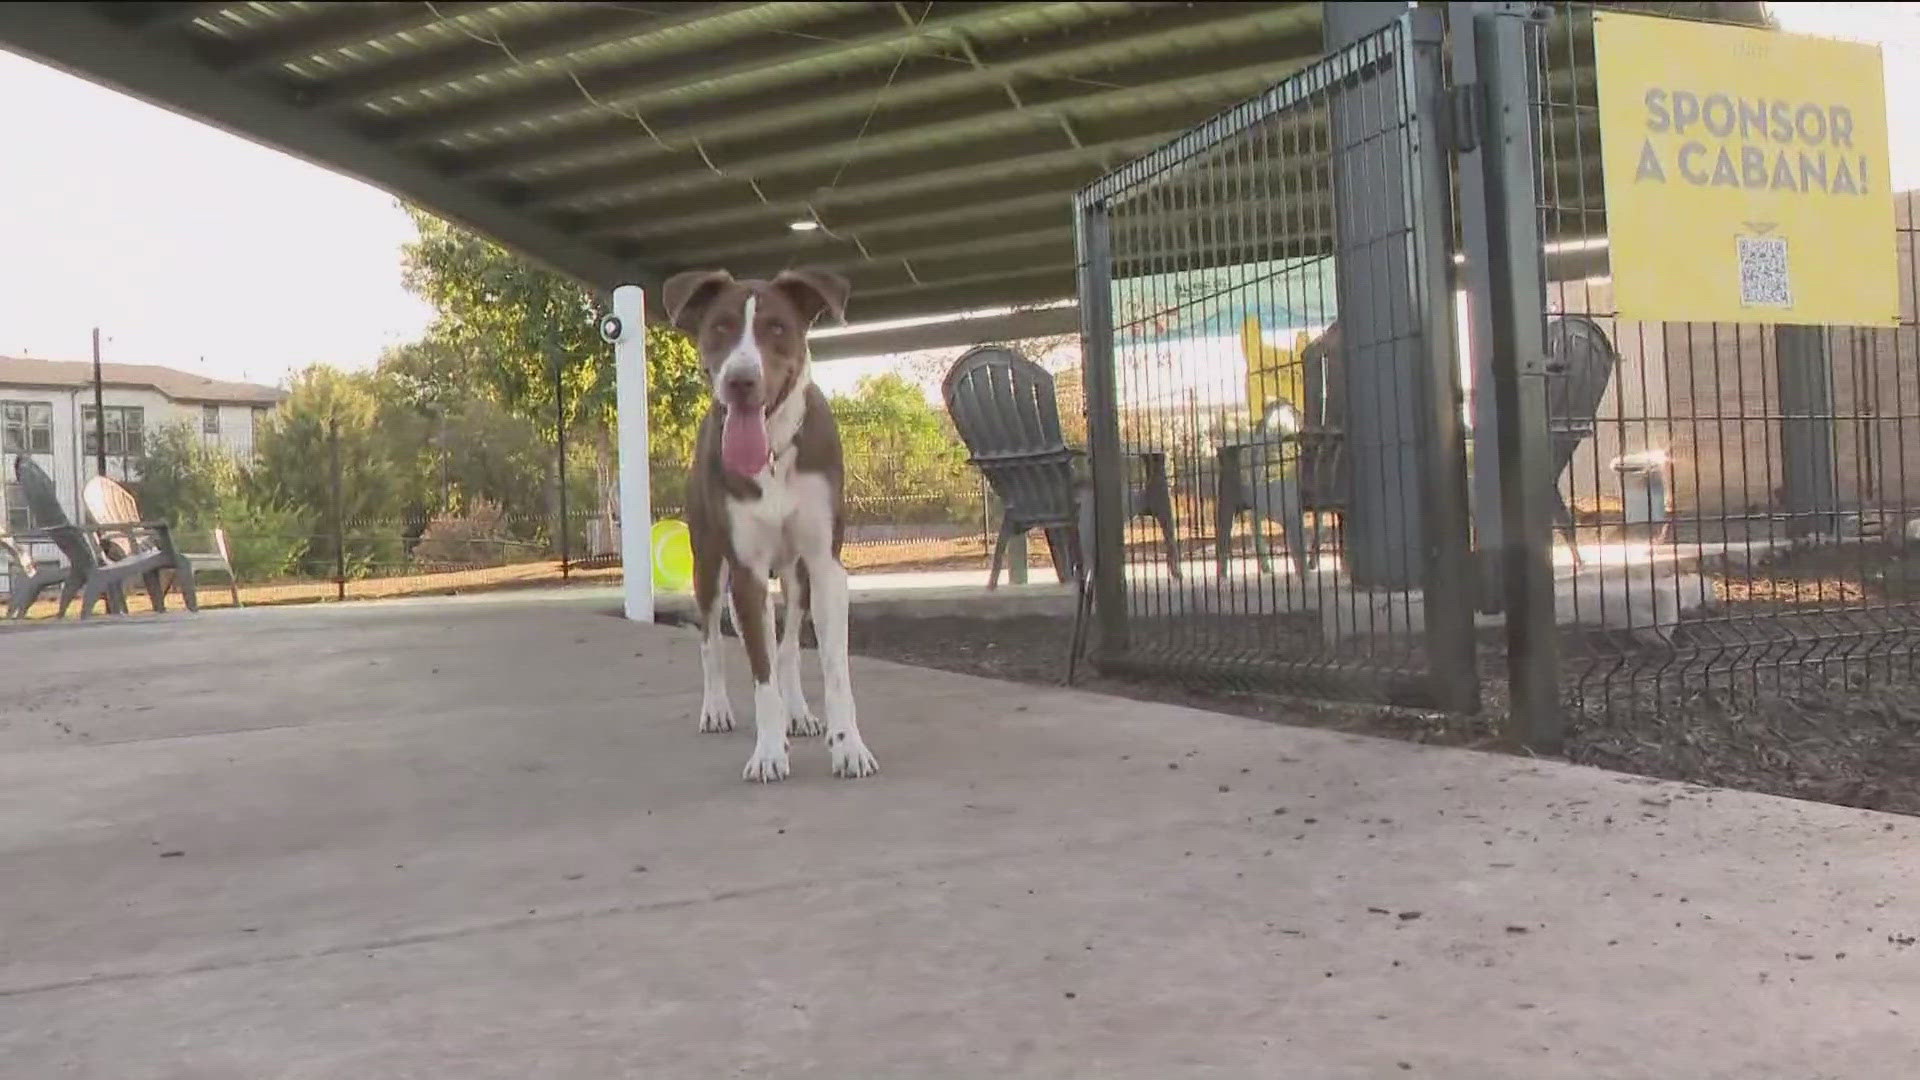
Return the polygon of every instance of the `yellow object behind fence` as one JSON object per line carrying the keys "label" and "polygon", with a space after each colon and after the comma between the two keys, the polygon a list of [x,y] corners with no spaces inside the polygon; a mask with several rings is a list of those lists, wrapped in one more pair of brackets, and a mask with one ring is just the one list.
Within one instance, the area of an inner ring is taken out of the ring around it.
{"label": "yellow object behind fence", "polygon": [[[1277,400],[1290,404],[1304,421],[1306,409],[1303,354],[1309,343],[1308,335],[1303,331],[1296,332],[1291,347],[1267,344],[1258,316],[1248,315],[1242,320],[1241,343],[1247,374],[1246,391],[1251,412],[1250,421],[1256,430],[1264,418],[1270,403]],[[1288,455],[1280,475],[1290,475],[1293,467],[1292,455]]]}

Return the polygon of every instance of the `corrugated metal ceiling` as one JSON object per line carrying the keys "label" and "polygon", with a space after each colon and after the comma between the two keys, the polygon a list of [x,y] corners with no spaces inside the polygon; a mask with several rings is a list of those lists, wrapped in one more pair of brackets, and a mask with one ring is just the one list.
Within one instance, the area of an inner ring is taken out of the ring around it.
{"label": "corrugated metal ceiling", "polygon": [[[1070,198],[1080,186],[1314,60],[1321,50],[1321,4],[1252,2],[540,3],[256,1],[243,3],[134,2],[0,5],[0,44],[378,184],[599,286],[715,263],[749,274],[809,261],[839,267],[854,279],[861,321],[1055,300],[1074,291]],[[821,229],[795,232],[793,222],[818,220]]]}
{"label": "corrugated metal ceiling", "polygon": [[[108,33],[126,32],[171,63],[199,65],[241,94],[264,95],[419,168],[570,243],[526,252],[602,286],[607,266],[630,267],[639,278],[721,262],[741,273],[769,272],[800,261],[836,265],[854,278],[861,320],[1057,299],[1073,292],[1069,199],[1078,186],[1307,63],[1320,51],[1320,4],[1239,2],[571,3],[327,3],[257,0],[250,3],[96,3],[5,8],[86,8]],[[112,85],[127,81],[109,64],[55,54],[48,59]],[[400,194],[479,228],[472,214],[388,182]],[[20,44],[10,16],[0,8],[0,40]],[[381,183],[361,161],[328,162]],[[240,130],[267,143],[284,144],[285,132]],[[799,233],[789,226],[808,219],[824,227]],[[127,87],[168,105],[167,93]],[[575,249],[605,256],[584,263]]]}

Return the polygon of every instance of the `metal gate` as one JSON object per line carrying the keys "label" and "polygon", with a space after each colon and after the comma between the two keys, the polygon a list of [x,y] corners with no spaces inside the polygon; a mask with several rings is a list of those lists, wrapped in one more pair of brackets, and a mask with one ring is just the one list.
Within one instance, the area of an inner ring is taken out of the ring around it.
{"label": "metal gate", "polygon": [[[1613,310],[1590,4],[1458,3],[1416,9],[1082,192],[1077,204],[1089,430],[1095,468],[1097,661],[1110,668],[1465,710],[1477,708],[1482,684],[1510,700],[1507,731],[1515,744],[1557,752],[1570,728],[1623,712],[1660,719],[1911,675],[1920,626],[1920,446],[1919,196],[1901,196],[1895,235],[1903,310],[1897,328],[1632,323]],[[1619,5],[1639,12],[1764,24],[1760,4]],[[1456,350],[1455,287],[1467,316]]]}
{"label": "metal gate", "polygon": [[1456,709],[1477,706],[1463,421],[1453,318],[1443,19],[1426,8],[1406,15],[1088,188],[1077,199],[1086,388],[1096,491],[1095,580],[1098,661],[1105,667]]}

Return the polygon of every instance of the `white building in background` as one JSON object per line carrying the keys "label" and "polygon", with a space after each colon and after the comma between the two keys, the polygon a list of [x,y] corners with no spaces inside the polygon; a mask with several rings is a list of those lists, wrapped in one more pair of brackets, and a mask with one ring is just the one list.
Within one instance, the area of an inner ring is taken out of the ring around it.
{"label": "white building in background", "polygon": [[[25,501],[14,480],[14,457],[25,454],[54,478],[61,502],[71,520],[80,521],[80,491],[96,470],[96,433],[92,363],[84,361],[58,361],[0,356],[0,475],[5,482],[0,491],[0,532],[20,532],[30,527]],[[250,457],[259,426],[286,393],[273,387],[216,380],[166,367],[111,363],[101,366],[108,475],[136,484],[148,436],[169,424],[186,422],[208,442],[217,444],[242,457]]]}

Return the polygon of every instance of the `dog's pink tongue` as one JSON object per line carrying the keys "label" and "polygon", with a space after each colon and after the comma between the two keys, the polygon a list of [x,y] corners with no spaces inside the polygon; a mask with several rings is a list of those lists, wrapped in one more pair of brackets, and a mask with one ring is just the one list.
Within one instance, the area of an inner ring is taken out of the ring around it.
{"label": "dog's pink tongue", "polygon": [[769,446],[764,413],[758,407],[729,407],[725,415],[721,440],[721,460],[729,471],[743,477],[754,477],[767,465],[769,458]]}

